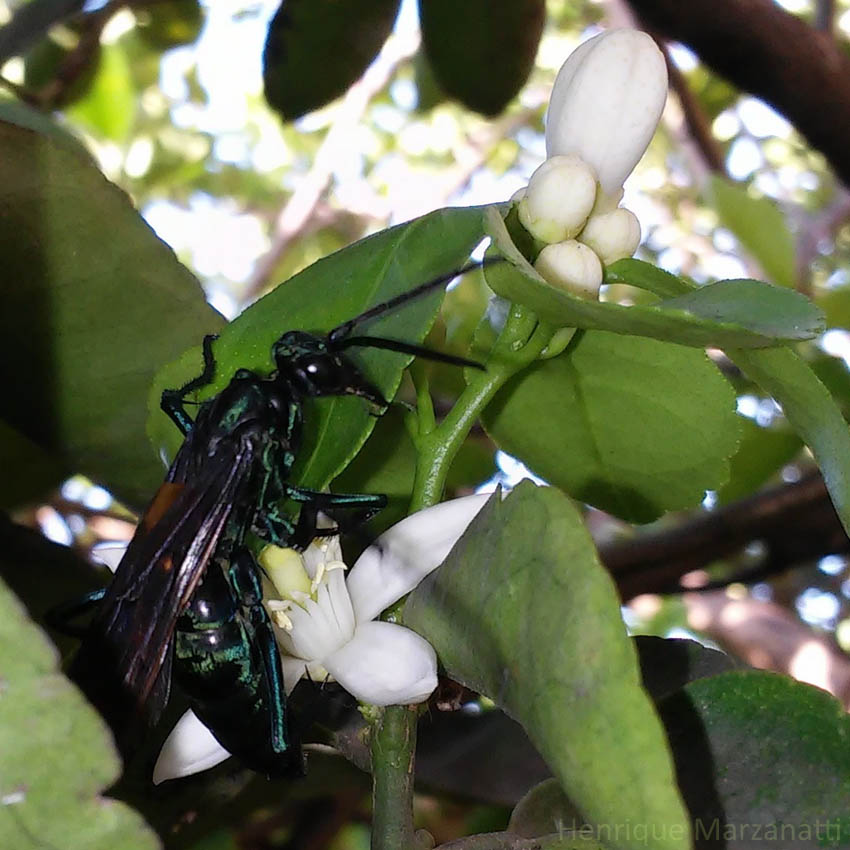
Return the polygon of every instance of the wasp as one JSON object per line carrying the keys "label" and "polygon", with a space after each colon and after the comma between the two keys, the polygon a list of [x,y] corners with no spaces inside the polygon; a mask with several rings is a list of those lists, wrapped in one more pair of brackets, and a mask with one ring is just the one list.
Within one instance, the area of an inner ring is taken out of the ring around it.
{"label": "wasp", "polygon": [[[122,750],[128,755],[145,725],[155,725],[167,703],[172,681],[181,688],[197,715],[222,745],[249,767],[269,775],[286,775],[301,770],[300,747],[288,717],[282,667],[271,623],[262,601],[262,572],[249,546],[252,538],[303,550],[314,537],[334,532],[317,528],[318,513],[356,512],[358,519],[367,519],[387,504],[384,494],[331,494],[301,487],[290,478],[305,432],[305,399],[356,395],[381,412],[390,404],[346,352],[352,347],[371,347],[425,357],[455,365],[482,368],[480,364],[398,340],[351,334],[363,322],[390,312],[483,264],[475,263],[425,283],[369,309],[322,335],[291,329],[272,345],[273,370],[269,376],[239,368],[221,392],[200,404],[193,418],[187,409],[189,396],[212,382],[216,372],[212,335],[203,340],[203,372],[180,388],[162,392],[161,406],[185,438],[164,480],[144,514],[109,586],[53,613],[52,623],[64,627],[85,608],[96,607],[69,673],[111,725]],[[279,508],[283,504],[299,506],[296,517]]]}

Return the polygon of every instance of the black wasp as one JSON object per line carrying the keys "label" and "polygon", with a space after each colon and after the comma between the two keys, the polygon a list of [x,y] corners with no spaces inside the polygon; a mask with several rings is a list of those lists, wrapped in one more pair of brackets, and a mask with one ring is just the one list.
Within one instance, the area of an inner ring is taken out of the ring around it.
{"label": "black wasp", "polygon": [[[200,404],[193,419],[186,410],[188,396],[213,381],[216,367],[210,336],[203,341],[203,373],[180,388],[163,392],[161,405],[185,437],[163,483],[146,510],[109,587],[54,613],[52,620],[69,632],[68,621],[93,604],[98,604],[69,673],[109,721],[124,752],[131,751],[143,723],[155,724],[167,702],[172,678],[185,693],[196,714],[225,748],[250,767],[270,775],[285,775],[301,769],[300,749],[288,722],[282,668],[270,620],[262,602],[261,571],[245,539],[250,534],[277,545],[304,548],[317,534],[317,513],[353,510],[360,519],[374,514],[387,503],[384,495],[322,493],[299,486],[289,479],[302,443],[304,402],[308,397],[355,395],[382,411],[389,403],[344,352],[351,347],[370,347],[417,355],[457,365],[480,365],[394,339],[351,335],[365,321],[387,313],[483,264],[473,264],[428,282],[368,310],[321,336],[301,331],[287,331],[272,346],[275,369],[268,377],[240,368],[221,392]],[[301,505],[295,519],[279,509],[282,501]]]}

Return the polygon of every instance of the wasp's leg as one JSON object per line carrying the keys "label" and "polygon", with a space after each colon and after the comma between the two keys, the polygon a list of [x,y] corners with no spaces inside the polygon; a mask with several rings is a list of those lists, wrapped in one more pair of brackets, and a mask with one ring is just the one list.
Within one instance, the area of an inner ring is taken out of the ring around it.
{"label": "wasp's leg", "polygon": [[190,393],[210,383],[214,379],[216,365],[212,349],[212,342],[217,339],[217,334],[207,334],[203,340],[203,355],[204,367],[202,373],[197,377],[189,381],[178,389],[167,389],[163,391],[161,398],[161,409],[173,420],[184,436],[188,434],[193,425],[193,421],[185,409],[184,405],[186,396]]}
{"label": "wasp's leg", "polygon": [[294,501],[315,506],[317,510],[340,508],[345,509],[361,509],[371,511],[370,517],[387,506],[387,497],[383,494],[351,494],[322,492],[298,487],[286,486],[286,496]]}
{"label": "wasp's leg", "polygon": [[44,616],[45,623],[51,628],[60,633],[70,637],[84,638],[88,632],[88,627],[77,625],[73,621],[93,610],[104,597],[106,592],[106,588],[101,588],[97,590],[92,591],[77,599],[55,606],[47,611]]}
{"label": "wasp's leg", "polygon": [[257,514],[251,528],[254,533],[263,540],[276,546],[288,547],[293,545],[292,540],[296,532],[297,524],[289,517],[280,512],[276,505],[272,505]]}
{"label": "wasp's leg", "polygon": [[240,549],[231,560],[228,573],[237,598],[246,611],[254,636],[255,644],[261,655],[268,683],[269,713],[271,721],[271,741],[274,752],[282,753],[291,748],[288,732],[284,678],[280,655],[270,619],[262,603],[262,591],[259,568],[251,552],[246,549]]}
{"label": "wasp's leg", "polygon": [[[387,497],[382,494],[345,494],[325,493],[299,488],[288,487],[287,495],[294,501],[303,503],[298,521],[291,539],[290,546],[303,549],[316,537],[332,536],[340,533],[340,527],[351,524],[340,523],[336,515],[339,510],[355,511],[355,523],[359,524],[368,520],[387,505]],[[337,522],[337,526],[326,528],[317,527],[318,512],[324,512]]]}

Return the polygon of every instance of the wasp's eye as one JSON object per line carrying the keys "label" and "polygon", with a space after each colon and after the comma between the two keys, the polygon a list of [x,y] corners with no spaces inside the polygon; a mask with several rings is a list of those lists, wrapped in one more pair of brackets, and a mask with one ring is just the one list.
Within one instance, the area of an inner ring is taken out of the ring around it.
{"label": "wasp's eye", "polygon": [[315,385],[324,386],[334,381],[338,370],[337,366],[331,359],[326,356],[318,356],[305,359],[301,361],[300,366],[303,374]]}

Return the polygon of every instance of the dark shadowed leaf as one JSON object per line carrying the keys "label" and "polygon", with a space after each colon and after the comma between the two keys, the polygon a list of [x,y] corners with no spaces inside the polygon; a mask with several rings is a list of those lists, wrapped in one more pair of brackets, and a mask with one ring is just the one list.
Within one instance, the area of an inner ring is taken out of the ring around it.
{"label": "dark shadowed leaf", "polygon": [[471,109],[487,115],[495,115],[502,111],[525,83],[533,66],[545,18],[545,0],[467,0],[461,3],[450,0],[418,0],[424,48],[435,77],[444,91]]}
{"label": "dark shadowed leaf", "polygon": [[287,120],[292,120],[322,106],[343,94],[363,73],[376,56],[391,30],[398,10],[399,0],[283,0],[269,27],[263,56],[265,95],[268,103]]}
{"label": "dark shadowed leaf", "polygon": [[828,693],[785,676],[759,671],[733,671],[695,681],[663,701],[659,707],[674,753],[680,785],[694,821],[696,848],[724,848],[728,850],[749,850],[761,846],[796,850],[846,848],[850,843],[850,720],[839,702]]}
{"label": "dark shadowed leaf", "polygon": [[0,316],[0,378],[5,389],[0,414],[11,427],[55,457],[61,465],[97,478],[127,500],[143,502],[161,479],[161,467],[144,436],[145,404],[154,372],[197,338],[221,325],[218,315],[206,304],[199,284],[136,212],[126,195],[107,181],[88,158],[76,154],[67,142],[18,126],[0,122],[0,252],[4,258]]}

